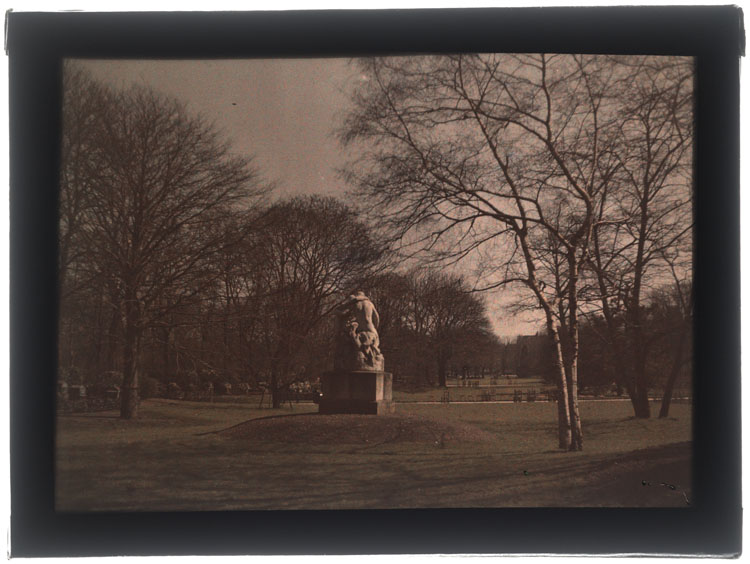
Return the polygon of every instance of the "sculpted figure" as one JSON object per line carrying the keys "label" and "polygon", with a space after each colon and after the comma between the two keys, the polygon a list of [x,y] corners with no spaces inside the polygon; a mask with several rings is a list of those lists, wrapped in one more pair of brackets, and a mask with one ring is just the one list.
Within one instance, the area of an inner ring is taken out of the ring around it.
{"label": "sculpted figure", "polygon": [[355,295],[350,296],[351,304],[357,326],[356,332],[359,334],[367,333],[369,338],[372,341],[370,345],[377,354],[380,354],[379,345],[379,336],[377,332],[377,327],[379,324],[379,315],[373,304],[369,299],[362,291],[358,291]]}
{"label": "sculpted figure", "polygon": [[377,330],[379,323],[379,316],[373,304],[361,290],[352,295],[336,310],[337,332],[336,368],[354,370],[383,370],[384,359],[380,349],[379,336]]}

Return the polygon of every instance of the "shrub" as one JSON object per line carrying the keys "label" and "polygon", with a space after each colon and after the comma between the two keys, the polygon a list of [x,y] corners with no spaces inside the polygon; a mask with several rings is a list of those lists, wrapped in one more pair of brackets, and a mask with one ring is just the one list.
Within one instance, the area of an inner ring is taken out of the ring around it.
{"label": "shrub", "polygon": [[163,395],[163,386],[157,379],[149,376],[144,376],[141,381],[139,389],[140,395],[141,398],[146,399],[156,397]]}

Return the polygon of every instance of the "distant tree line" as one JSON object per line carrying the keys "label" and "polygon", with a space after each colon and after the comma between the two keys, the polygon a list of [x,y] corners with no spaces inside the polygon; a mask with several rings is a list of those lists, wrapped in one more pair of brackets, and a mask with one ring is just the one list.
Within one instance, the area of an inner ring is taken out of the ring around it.
{"label": "distant tree line", "polygon": [[461,277],[430,270],[412,270],[405,273],[391,272],[382,275],[373,281],[371,294],[380,314],[381,326],[379,330],[386,352],[387,369],[394,373],[395,380],[418,387],[429,385],[446,386],[449,374],[458,366],[470,365],[475,368],[496,369],[501,343],[492,331],[483,299],[470,291]]}
{"label": "distant tree line", "polygon": [[121,417],[137,417],[139,399],[171,386],[197,390],[214,383],[263,385],[277,407],[293,384],[313,381],[332,366],[333,322],[330,314],[347,295],[360,288],[370,295],[380,311],[380,330],[387,366],[401,386],[445,385],[450,365],[470,358],[490,364],[498,342],[490,328],[483,300],[456,275],[395,268],[388,248],[354,208],[334,198],[313,196],[276,199],[249,158],[236,156],[210,123],[188,112],[182,103],[138,86],[118,92],[97,82],[81,69],[69,64],[65,69],[60,199],[59,260],[59,378],[96,387],[116,383],[121,389]]}
{"label": "distant tree line", "polygon": [[[661,398],[659,417],[667,417],[674,390],[678,389],[692,397],[692,314],[690,310],[691,286],[673,284],[664,286],[653,291],[644,305],[643,318],[645,322],[646,347],[644,377],[650,397]],[[581,321],[580,332],[579,382],[582,391],[599,395],[627,395],[629,384],[613,356],[607,333],[606,321],[601,314],[589,314]],[[518,377],[538,377],[554,384],[556,379],[554,353],[554,345],[546,332],[540,332],[534,335],[522,336],[504,346]],[[624,330],[620,329],[619,338],[624,340]]]}

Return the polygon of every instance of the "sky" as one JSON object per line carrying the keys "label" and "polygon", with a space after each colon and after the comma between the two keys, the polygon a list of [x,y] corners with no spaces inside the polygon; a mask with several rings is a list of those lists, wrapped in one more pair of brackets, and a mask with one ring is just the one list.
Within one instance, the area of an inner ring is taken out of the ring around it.
{"label": "sky", "polygon": [[276,182],[279,195],[306,193],[342,194],[345,190],[343,182],[337,178],[336,169],[344,165],[346,157],[333,134],[334,125],[348,106],[348,93],[357,79],[355,66],[346,59],[259,59],[255,60],[150,61],[87,61],[82,63],[97,78],[118,87],[127,87],[134,83],[148,86],[185,102],[192,113],[201,114],[213,122],[231,141],[236,153],[255,155],[255,165],[266,179]]}
{"label": "sky", "polygon": [[[187,61],[85,60],[77,63],[90,71],[93,77],[118,89],[137,84],[147,86],[183,102],[193,114],[200,114],[212,122],[231,142],[235,153],[254,156],[254,162],[263,177],[276,185],[275,194],[280,197],[298,194],[323,194],[344,197],[348,188],[336,172],[354,157],[343,149],[333,134],[350,106],[350,95],[359,80],[366,80],[350,59],[318,59],[197,60]],[[510,294],[497,293],[485,296],[491,323],[496,334],[507,339],[519,334],[532,334],[541,328],[541,317],[529,312],[512,316],[504,310],[503,304],[514,298]],[[477,266],[468,260],[464,265],[467,272]]]}

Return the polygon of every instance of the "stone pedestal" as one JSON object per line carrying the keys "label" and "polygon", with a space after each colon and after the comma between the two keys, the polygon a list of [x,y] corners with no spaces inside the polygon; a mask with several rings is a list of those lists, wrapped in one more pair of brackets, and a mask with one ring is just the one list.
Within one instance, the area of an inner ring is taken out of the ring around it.
{"label": "stone pedestal", "polygon": [[376,415],[392,413],[396,410],[392,397],[392,373],[380,371],[338,371],[321,374],[321,388],[322,396],[319,403],[319,414],[372,414]]}

